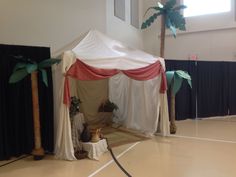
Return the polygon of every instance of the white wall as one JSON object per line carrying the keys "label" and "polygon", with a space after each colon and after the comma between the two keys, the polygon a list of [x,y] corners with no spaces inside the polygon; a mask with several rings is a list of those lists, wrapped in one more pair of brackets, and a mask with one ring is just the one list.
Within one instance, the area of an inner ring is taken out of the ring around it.
{"label": "white wall", "polygon": [[[142,32],[138,29],[130,25],[130,0],[126,0],[126,21],[124,21],[114,16],[114,0],[107,0],[107,34],[111,37],[115,39],[125,43],[130,46],[133,47],[141,49],[143,48]],[[140,16],[141,17],[143,12],[142,11],[143,7],[142,6],[142,0],[139,0],[140,4],[140,9],[139,7],[140,14],[139,12]],[[140,17],[140,22],[141,24],[141,19]]]}
{"label": "white wall", "polygon": [[[219,18],[213,19],[216,21],[209,20],[205,23],[200,23],[196,21],[187,21],[187,33],[178,34],[176,40],[170,35],[167,34],[166,39],[165,54],[165,58],[172,59],[188,59],[189,55],[196,54],[200,60],[236,60],[236,24],[233,18],[234,14],[233,16],[227,19],[221,19],[227,21],[227,22],[223,24],[229,24],[227,29],[225,25],[220,27],[218,22]],[[160,39],[158,35],[160,34],[160,23],[159,21],[148,29],[144,31],[144,49],[148,52],[154,54],[159,55]],[[149,0],[144,2],[144,10],[148,9],[147,8],[156,4],[156,0]],[[215,27],[209,27],[209,23],[215,24]],[[188,27],[189,24],[193,25]]]}
{"label": "white wall", "polygon": [[82,34],[86,32],[90,29],[94,29],[95,28],[103,32],[106,32],[106,0],[0,0],[0,43],[3,44],[31,45],[36,46],[46,46],[51,47],[52,53],[75,40]]}

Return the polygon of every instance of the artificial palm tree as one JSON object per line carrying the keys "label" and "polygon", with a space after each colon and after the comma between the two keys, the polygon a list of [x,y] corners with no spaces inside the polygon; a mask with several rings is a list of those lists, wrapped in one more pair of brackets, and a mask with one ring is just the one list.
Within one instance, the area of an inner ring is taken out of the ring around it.
{"label": "artificial palm tree", "polygon": [[[157,2],[157,6],[149,7],[145,13],[145,16],[150,10],[154,11],[154,13],[142,23],[141,29],[145,29],[151,26],[157,18],[159,15],[161,18],[161,34],[160,39],[161,37],[160,44],[160,57],[164,58],[165,42],[165,40],[166,28],[171,30],[171,32],[176,39],[176,30],[178,29],[184,31],[186,30],[185,25],[185,20],[183,16],[180,12],[183,9],[187,7],[183,5],[176,5],[176,0],[162,0],[162,2]],[[172,119],[170,126],[171,133],[175,133],[176,129],[176,126],[174,122],[175,116],[175,101],[174,96],[172,96],[171,109],[170,113],[171,115],[171,121]]]}
{"label": "artificial palm tree", "polygon": [[[165,38],[166,28],[171,30],[172,33],[175,38],[176,36],[176,29],[178,29],[184,31],[186,30],[185,25],[185,20],[183,16],[179,11],[187,7],[183,5],[176,5],[176,0],[166,0],[168,1],[164,4],[163,4],[159,2],[158,1],[157,6],[149,7],[145,13],[145,15],[146,15],[148,11],[153,10],[154,12],[151,16],[142,23],[141,29],[145,29],[153,24],[153,22],[158,18],[156,17],[161,16],[161,32],[160,51],[160,56],[164,58]],[[161,1],[164,2],[164,0]]]}
{"label": "artificial palm tree", "polygon": [[34,132],[34,138],[35,146],[32,153],[34,156],[34,160],[39,160],[43,158],[44,154],[44,150],[41,144],[41,140],[40,121],[39,107],[38,90],[38,72],[41,72],[43,81],[46,86],[48,86],[47,72],[46,72],[45,68],[49,67],[54,64],[60,62],[60,59],[48,59],[44,60],[39,63],[34,62],[30,59],[23,58],[22,56],[14,56],[14,59],[15,58],[19,61],[14,68],[13,71],[12,75],[10,76],[9,83],[15,83],[20,81],[24,78],[29,74],[31,75],[31,84],[32,96],[33,112]]}
{"label": "artificial palm tree", "polygon": [[170,98],[171,96],[170,105],[171,108],[170,113],[170,133],[175,135],[177,128],[175,124],[175,96],[177,92],[178,92],[181,87],[183,80],[185,80],[187,81],[189,86],[192,88],[191,78],[189,74],[187,72],[180,70],[176,70],[178,71],[167,71],[166,74],[167,78],[168,88],[170,92]]}

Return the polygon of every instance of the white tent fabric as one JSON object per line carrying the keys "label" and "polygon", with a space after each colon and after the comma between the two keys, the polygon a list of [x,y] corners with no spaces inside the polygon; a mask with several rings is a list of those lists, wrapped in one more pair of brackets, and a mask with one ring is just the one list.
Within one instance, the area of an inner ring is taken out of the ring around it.
{"label": "white tent fabric", "polygon": [[146,81],[137,81],[130,78],[123,74],[118,74],[109,79],[109,98],[112,102],[116,103],[119,108],[118,110],[114,112],[115,116],[114,121],[117,123],[122,124],[126,127],[132,129],[138,130],[147,135],[151,135],[155,133],[157,129],[158,124],[158,120],[160,104],[160,95],[159,90],[161,79],[161,77],[157,77],[153,79]]}
{"label": "white tent fabric", "polygon": [[[130,48],[117,41],[114,40],[97,31],[93,30],[88,33],[71,51],[66,51],[63,56],[62,61],[55,69],[54,87],[55,119],[55,154],[58,159],[75,160],[74,152],[71,134],[71,130],[69,114],[69,108],[63,104],[64,82],[64,75],[74,63],[76,59],[78,59],[90,66],[105,69],[117,69],[124,70],[141,68],[149,65],[159,60],[164,68],[164,60],[161,58],[155,57],[142,51]],[[138,130],[148,135],[154,134],[157,130],[159,113],[160,113],[160,123],[161,134],[165,136],[169,134],[169,118],[166,98],[166,94],[160,94],[159,92],[161,77],[159,76],[153,79],[146,81],[135,81],[120,73],[109,79],[109,96],[110,100],[117,104],[119,109],[116,113],[116,122],[122,122],[126,127]],[[71,96],[76,95],[76,93],[71,93]]]}
{"label": "white tent fabric", "polygon": [[125,70],[141,68],[149,65],[156,62],[157,60],[161,60],[161,58],[148,54],[144,52],[127,46],[118,41],[114,40],[95,30],[91,30],[77,46],[72,49],[78,59],[82,60],[85,63],[90,66],[106,69],[118,69]]}

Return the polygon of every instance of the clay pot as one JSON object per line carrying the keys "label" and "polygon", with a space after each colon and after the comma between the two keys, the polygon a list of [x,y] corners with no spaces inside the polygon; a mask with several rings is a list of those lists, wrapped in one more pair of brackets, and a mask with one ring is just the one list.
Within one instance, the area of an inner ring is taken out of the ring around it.
{"label": "clay pot", "polygon": [[91,132],[92,135],[91,142],[98,142],[100,140],[101,128],[97,128],[99,129],[92,129]]}

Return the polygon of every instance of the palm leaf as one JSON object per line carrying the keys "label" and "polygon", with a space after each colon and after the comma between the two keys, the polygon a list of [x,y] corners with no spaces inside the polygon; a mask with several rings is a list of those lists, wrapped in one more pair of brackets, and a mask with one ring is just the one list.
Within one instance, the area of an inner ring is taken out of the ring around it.
{"label": "palm leaf", "polygon": [[182,14],[181,14],[177,11],[169,11],[168,13],[168,17],[171,23],[175,28],[183,31],[186,30],[185,25],[186,23],[184,18]]}
{"label": "palm leaf", "polygon": [[35,72],[38,68],[38,67],[37,63],[33,63],[35,64],[27,64],[26,66],[26,70],[29,74],[33,72],[34,70]]}
{"label": "palm leaf", "polygon": [[171,22],[170,18],[167,17],[165,21],[167,23],[165,24],[168,29],[170,29],[174,37],[176,38],[176,28],[175,27]]}
{"label": "palm leaf", "polygon": [[185,5],[181,5],[175,6],[176,4],[176,0],[169,0],[163,5],[158,2],[158,6],[148,8],[144,15],[150,10],[153,9],[160,12],[154,14],[147,19],[147,20],[142,23],[141,29],[145,29],[151,25],[156,19],[159,15],[164,15],[165,17],[165,24],[168,29],[170,29],[174,37],[176,37],[176,29],[178,29],[184,31],[186,30],[185,25],[186,23],[183,15],[178,11],[187,7]]}
{"label": "palm leaf", "polygon": [[17,63],[14,68],[13,71],[14,72],[19,69],[21,69],[25,67],[26,67],[27,63],[19,62],[21,63]]}
{"label": "palm leaf", "polygon": [[173,83],[171,89],[172,87],[172,90],[175,96],[177,92],[178,92],[182,85],[183,79],[182,77],[181,77],[177,74],[176,73],[175,71]]}
{"label": "palm leaf", "polygon": [[172,9],[175,5],[176,4],[176,0],[169,0],[169,2],[168,0],[164,6],[164,8],[168,10],[168,9]]}
{"label": "palm leaf", "polygon": [[25,68],[24,69],[16,70],[15,73],[14,71],[10,77],[9,82],[10,83],[15,83],[21,80],[28,75],[28,73]]}
{"label": "palm leaf", "polygon": [[192,88],[191,77],[187,72],[181,70],[177,70],[176,73],[178,76],[186,80],[187,80],[188,83],[191,88]]}
{"label": "palm leaf", "polygon": [[188,7],[184,5],[180,5],[175,7],[172,9],[175,11],[181,10],[186,8]]}
{"label": "palm leaf", "polygon": [[52,66],[52,65],[60,62],[61,60],[60,59],[56,59],[52,58],[53,59],[48,59],[44,60],[38,64],[38,68],[40,69]]}
{"label": "palm leaf", "polygon": [[40,69],[42,75],[43,83],[44,83],[47,88],[48,86],[48,84],[47,73],[45,69]]}
{"label": "palm leaf", "polygon": [[148,11],[153,9],[154,10],[158,11],[162,9],[161,8],[157,6],[152,6],[154,7],[149,7],[144,14],[144,17],[146,15]]}
{"label": "palm leaf", "polygon": [[191,80],[191,76],[186,72],[181,70],[176,70],[178,71],[168,71],[167,70],[166,75],[168,86],[168,88],[171,89],[174,94],[174,95],[178,92],[181,87],[183,80],[187,80],[188,83],[191,88],[192,88]]}
{"label": "palm leaf", "polygon": [[162,15],[162,12],[157,12],[159,13],[155,13],[151,16],[144,22],[142,24],[141,29],[144,29],[148,27],[156,20],[158,16]]}
{"label": "palm leaf", "polygon": [[174,75],[175,71],[166,71],[166,75],[168,87],[170,88]]}

